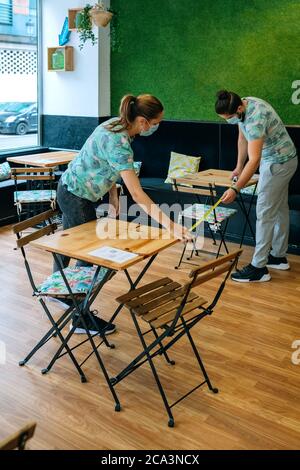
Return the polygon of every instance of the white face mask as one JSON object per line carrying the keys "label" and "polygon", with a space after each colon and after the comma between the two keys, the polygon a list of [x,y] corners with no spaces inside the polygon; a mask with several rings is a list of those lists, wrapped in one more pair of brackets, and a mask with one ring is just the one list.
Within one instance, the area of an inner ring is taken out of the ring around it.
{"label": "white face mask", "polygon": [[240,113],[237,113],[237,115],[230,117],[232,118],[226,119],[227,123],[232,124],[234,124],[243,123],[245,119],[245,113],[244,112]]}
{"label": "white face mask", "polygon": [[140,133],[141,136],[149,136],[153,134],[158,128],[159,126],[159,122],[158,124],[151,126],[148,130],[142,131]]}
{"label": "white face mask", "polygon": [[233,117],[226,119],[227,123],[232,124],[234,125],[239,123],[240,122],[241,122],[240,118],[237,116],[233,116]]}
{"label": "white face mask", "polygon": [[158,124],[154,124],[154,126],[150,126],[150,124],[150,122],[145,118],[148,123],[150,127],[149,128],[149,129],[145,131],[141,131],[140,134],[143,137],[148,137],[148,136],[153,134],[159,127],[159,122]]}

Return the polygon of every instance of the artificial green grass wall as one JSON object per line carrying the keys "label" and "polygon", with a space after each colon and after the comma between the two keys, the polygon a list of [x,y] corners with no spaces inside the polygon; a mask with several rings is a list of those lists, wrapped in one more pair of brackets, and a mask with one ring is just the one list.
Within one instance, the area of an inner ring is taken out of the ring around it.
{"label": "artificial green grass wall", "polygon": [[218,120],[214,111],[215,94],[218,89],[225,88],[232,90],[243,96],[256,96],[267,100],[274,106],[286,124],[300,124],[300,104],[293,104],[292,95],[300,97],[292,87],[298,79],[300,89],[300,0],[111,0],[111,5],[118,13],[118,32],[119,50],[113,51],[111,65],[112,109],[113,114],[117,114],[120,98],[127,93],[137,94],[146,92],[154,94],[162,100],[165,106],[165,117],[171,119],[185,119],[214,121]]}

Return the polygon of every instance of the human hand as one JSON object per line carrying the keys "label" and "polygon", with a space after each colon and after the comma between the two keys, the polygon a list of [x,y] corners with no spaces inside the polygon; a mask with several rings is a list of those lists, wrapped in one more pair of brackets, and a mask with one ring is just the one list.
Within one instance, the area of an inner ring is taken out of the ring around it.
{"label": "human hand", "polygon": [[180,224],[174,223],[170,230],[170,232],[174,238],[185,241],[191,241],[194,239],[194,235],[185,227]]}
{"label": "human hand", "polygon": [[222,197],[222,202],[226,204],[230,204],[231,203],[235,200],[237,195],[234,189],[230,188],[226,191],[225,191]]}
{"label": "human hand", "polygon": [[120,207],[119,198],[117,197],[113,198],[110,198],[109,201],[109,206],[108,217],[113,218],[117,218],[120,212]]}
{"label": "human hand", "polygon": [[241,168],[237,166],[233,171],[231,175],[231,180],[233,180],[237,181],[240,176],[242,172],[243,168]]}

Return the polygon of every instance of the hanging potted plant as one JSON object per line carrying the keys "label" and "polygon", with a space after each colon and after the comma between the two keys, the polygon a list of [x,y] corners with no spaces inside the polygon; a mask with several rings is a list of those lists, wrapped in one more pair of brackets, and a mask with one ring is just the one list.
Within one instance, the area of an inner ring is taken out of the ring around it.
{"label": "hanging potted plant", "polygon": [[[97,42],[97,38],[93,31],[93,25],[99,27],[103,27],[107,26],[112,19],[115,18],[115,13],[105,8],[101,1],[93,6],[88,4],[81,10],[77,14],[75,20],[75,25],[78,32],[80,41],[79,48],[81,50],[89,39],[94,46]],[[116,38],[116,22],[113,22],[112,25],[111,35],[113,36],[113,44],[117,42],[115,38]]]}
{"label": "hanging potted plant", "polygon": [[104,7],[103,2],[98,2],[100,3],[95,4],[91,10],[90,11],[90,15],[94,24],[98,27],[106,27],[112,19],[113,15],[113,13]]}
{"label": "hanging potted plant", "polygon": [[97,39],[93,31],[93,25],[91,19],[90,13],[93,7],[88,3],[85,7],[76,14],[75,23],[76,28],[79,34],[79,48],[81,51],[87,41],[90,40],[93,46],[97,43]]}

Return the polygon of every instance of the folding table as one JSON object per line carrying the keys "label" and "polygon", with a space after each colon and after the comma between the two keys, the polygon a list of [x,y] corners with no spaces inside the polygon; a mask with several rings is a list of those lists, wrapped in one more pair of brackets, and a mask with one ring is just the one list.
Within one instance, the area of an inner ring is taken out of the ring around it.
{"label": "folding table", "polygon": [[36,154],[18,156],[12,157],[8,157],[7,160],[9,162],[16,163],[21,165],[43,167],[52,167],[67,164],[74,159],[78,152],[74,151],[58,151],[54,152],[47,152]]}
{"label": "folding table", "polygon": [[[75,151],[56,151],[54,152],[45,152],[36,154],[17,156],[8,157],[7,160],[9,162],[14,163],[28,167],[32,167],[45,168],[45,169],[62,165],[70,163],[79,153]],[[35,184],[35,186],[29,183],[28,178],[27,181],[26,191],[38,189]],[[35,202],[34,199],[31,204],[35,213]],[[43,197],[42,196],[38,202],[42,202]],[[41,190],[43,191],[44,187],[42,184]],[[39,194],[36,195],[39,197]]]}
{"label": "folding table", "polygon": [[[232,184],[231,176],[233,171],[227,170],[214,169],[210,169],[199,172],[192,174],[188,174],[183,177],[184,182],[186,185],[189,181],[191,185],[211,184],[217,187],[222,187],[229,188]],[[250,230],[254,243],[255,243],[255,234],[251,224],[249,216],[255,195],[255,190],[259,181],[255,178],[251,178],[248,182],[245,187],[247,188],[250,186],[255,185],[254,191],[250,195],[250,199],[248,207],[246,206],[243,193],[240,191],[236,200],[245,218],[245,223],[244,223],[241,235],[240,247],[242,247],[247,227],[248,226]],[[180,183],[180,178],[178,178],[176,182]]]}
{"label": "folding table", "polygon": [[[154,227],[144,226],[136,223],[104,218],[43,237],[31,242],[32,246],[52,253],[54,258],[60,267],[60,272],[72,299],[74,307],[73,314],[77,313],[77,320],[73,319],[73,326],[46,369],[42,373],[47,373],[58,359],[67,353],[64,350],[80,321],[84,324],[87,333],[88,339],[78,344],[75,348],[89,340],[93,350],[80,365],[81,366],[94,352],[115,402],[115,410],[120,411],[120,404],[103,362],[93,338],[85,325],[84,315],[89,315],[89,308],[106,282],[118,271],[123,271],[127,277],[131,290],[135,289],[153,262],[159,252],[177,243],[177,239],[170,237],[168,231]],[[61,261],[59,255],[64,255],[74,259],[82,260],[97,266],[90,289],[82,303],[78,303],[73,295],[72,290],[64,274]],[[137,254],[131,259],[120,263],[110,260],[101,258],[92,252],[104,247],[115,248],[130,253]],[[131,279],[128,268],[144,260],[148,260],[135,280]],[[106,268],[107,271],[102,280],[95,289],[96,283],[101,267]],[[124,305],[120,304],[109,321],[114,320]],[[69,320],[69,319],[60,326],[62,330]],[[106,339],[105,343],[109,345]]]}

